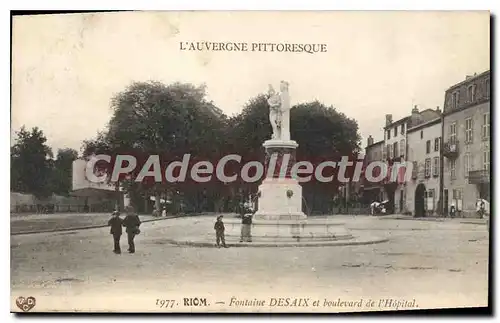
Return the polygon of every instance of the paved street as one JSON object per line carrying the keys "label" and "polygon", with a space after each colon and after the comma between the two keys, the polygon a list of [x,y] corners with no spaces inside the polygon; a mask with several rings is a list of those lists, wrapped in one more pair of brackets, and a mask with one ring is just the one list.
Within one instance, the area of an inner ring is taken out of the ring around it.
{"label": "paved street", "polygon": [[[11,274],[12,298],[34,296],[37,302],[34,310],[108,311],[113,309],[131,311],[249,311],[252,307],[229,307],[231,298],[257,300],[273,297],[308,297],[322,300],[319,308],[273,307],[274,311],[303,311],[333,312],[359,310],[355,308],[323,306],[324,300],[365,301],[391,298],[410,301],[414,299],[418,308],[430,308],[487,305],[488,247],[489,243],[486,225],[463,223],[453,220],[441,221],[416,221],[345,216],[346,225],[355,234],[364,230],[390,238],[389,242],[369,245],[329,247],[249,248],[233,248],[225,249],[170,246],[165,240],[198,233],[213,221],[213,217],[180,218],[146,223],[141,227],[142,233],[136,239],[136,254],[112,254],[112,238],[107,227],[78,231],[11,236]],[[184,306],[184,297],[207,298],[208,307]],[[156,305],[156,299],[175,299],[171,308],[163,309]],[[126,250],[126,237],[122,237],[122,249]],[[260,310],[267,311],[270,307],[262,306]],[[16,309],[14,301],[11,309]],[[370,310],[363,305],[362,310]],[[392,308],[374,308],[378,310]]]}

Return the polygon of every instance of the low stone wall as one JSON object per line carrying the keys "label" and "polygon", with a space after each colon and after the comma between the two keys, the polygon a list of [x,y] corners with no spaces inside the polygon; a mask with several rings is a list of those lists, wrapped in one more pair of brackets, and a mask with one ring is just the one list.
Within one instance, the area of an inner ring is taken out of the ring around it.
{"label": "low stone wall", "polygon": [[108,199],[98,198],[70,197],[55,195],[42,199],[37,198],[31,194],[26,194],[15,192],[10,192],[10,213],[53,213],[62,212],[66,213],[77,212],[109,212],[113,210],[115,202]]}

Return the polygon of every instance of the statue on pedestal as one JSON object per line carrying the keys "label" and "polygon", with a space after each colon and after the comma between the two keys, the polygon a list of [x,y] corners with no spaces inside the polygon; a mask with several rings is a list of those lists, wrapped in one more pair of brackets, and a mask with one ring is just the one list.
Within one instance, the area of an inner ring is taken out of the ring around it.
{"label": "statue on pedestal", "polygon": [[289,127],[290,119],[289,112],[291,108],[290,103],[288,88],[288,83],[284,81],[281,81],[280,86],[280,93],[276,93],[272,85],[269,85],[269,96],[268,103],[270,107],[270,112],[269,116],[271,125],[273,130],[272,139],[275,140],[290,140],[290,125]]}

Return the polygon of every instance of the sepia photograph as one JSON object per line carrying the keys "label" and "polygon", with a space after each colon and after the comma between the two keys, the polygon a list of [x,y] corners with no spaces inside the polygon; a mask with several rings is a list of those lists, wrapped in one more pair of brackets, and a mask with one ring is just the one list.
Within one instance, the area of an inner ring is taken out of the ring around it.
{"label": "sepia photograph", "polygon": [[492,207],[490,99],[491,95],[490,38],[492,17],[489,11],[119,11],[66,13],[11,13],[10,202],[10,311],[16,313],[289,313],[420,313],[424,310],[472,308],[490,312],[490,211]]}

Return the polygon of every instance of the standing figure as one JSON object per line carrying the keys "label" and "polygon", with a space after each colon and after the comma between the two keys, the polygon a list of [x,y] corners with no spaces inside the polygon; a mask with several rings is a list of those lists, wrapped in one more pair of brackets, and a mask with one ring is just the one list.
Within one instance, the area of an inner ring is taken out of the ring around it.
{"label": "standing figure", "polygon": [[452,204],[450,208],[450,217],[453,218],[455,217],[456,213],[456,209],[454,204]]}
{"label": "standing figure", "polygon": [[485,208],[485,204],[483,199],[478,199],[477,203],[476,204],[477,211],[479,218],[483,219],[484,217],[485,212],[486,212]]}
{"label": "standing figure", "polygon": [[276,93],[273,87],[270,84],[268,93],[269,95],[268,103],[270,107],[269,117],[271,125],[273,130],[272,139],[275,140],[282,140],[286,141],[290,140],[290,112],[291,108],[289,90],[289,84],[284,81],[280,81],[280,92]]}
{"label": "standing figure", "polygon": [[224,224],[222,220],[223,216],[221,215],[219,215],[215,223],[214,228],[216,235],[216,246],[220,248],[220,244],[222,241],[222,245],[224,248],[228,248],[225,243],[225,238],[224,233],[225,229]]}
{"label": "standing figure", "polygon": [[268,91],[269,96],[268,103],[270,107],[270,112],[269,114],[270,122],[273,131],[272,135],[272,139],[277,140],[281,139],[281,100],[281,96],[275,92],[274,88],[269,84],[269,93]]}
{"label": "standing figure", "polygon": [[123,222],[123,226],[126,227],[127,237],[128,238],[129,250],[128,248],[129,253],[135,253],[135,248],[134,239],[136,235],[140,233],[140,231],[139,227],[141,223],[141,222],[137,214],[135,214],[134,209],[132,206],[127,206],[126,209],[127,216],[124,218]]}
{"label": "standing figure", "polygon": [[242,216],[241,233],[240,242],[252,242],[251,232],[252,218],[252,213],[246,213]]}
{"label": "standing figure", "polygon": [[108,221],[108,226],[110,226],[110,233],[113,237],[114,243],[114,248],[113,252],[117,254],[121,254],[120,241],[120,240],[122,233],[122,224],[123,220],[118,216],[120,215],[118,211],[114,211],[112,214],[112,218]]}

